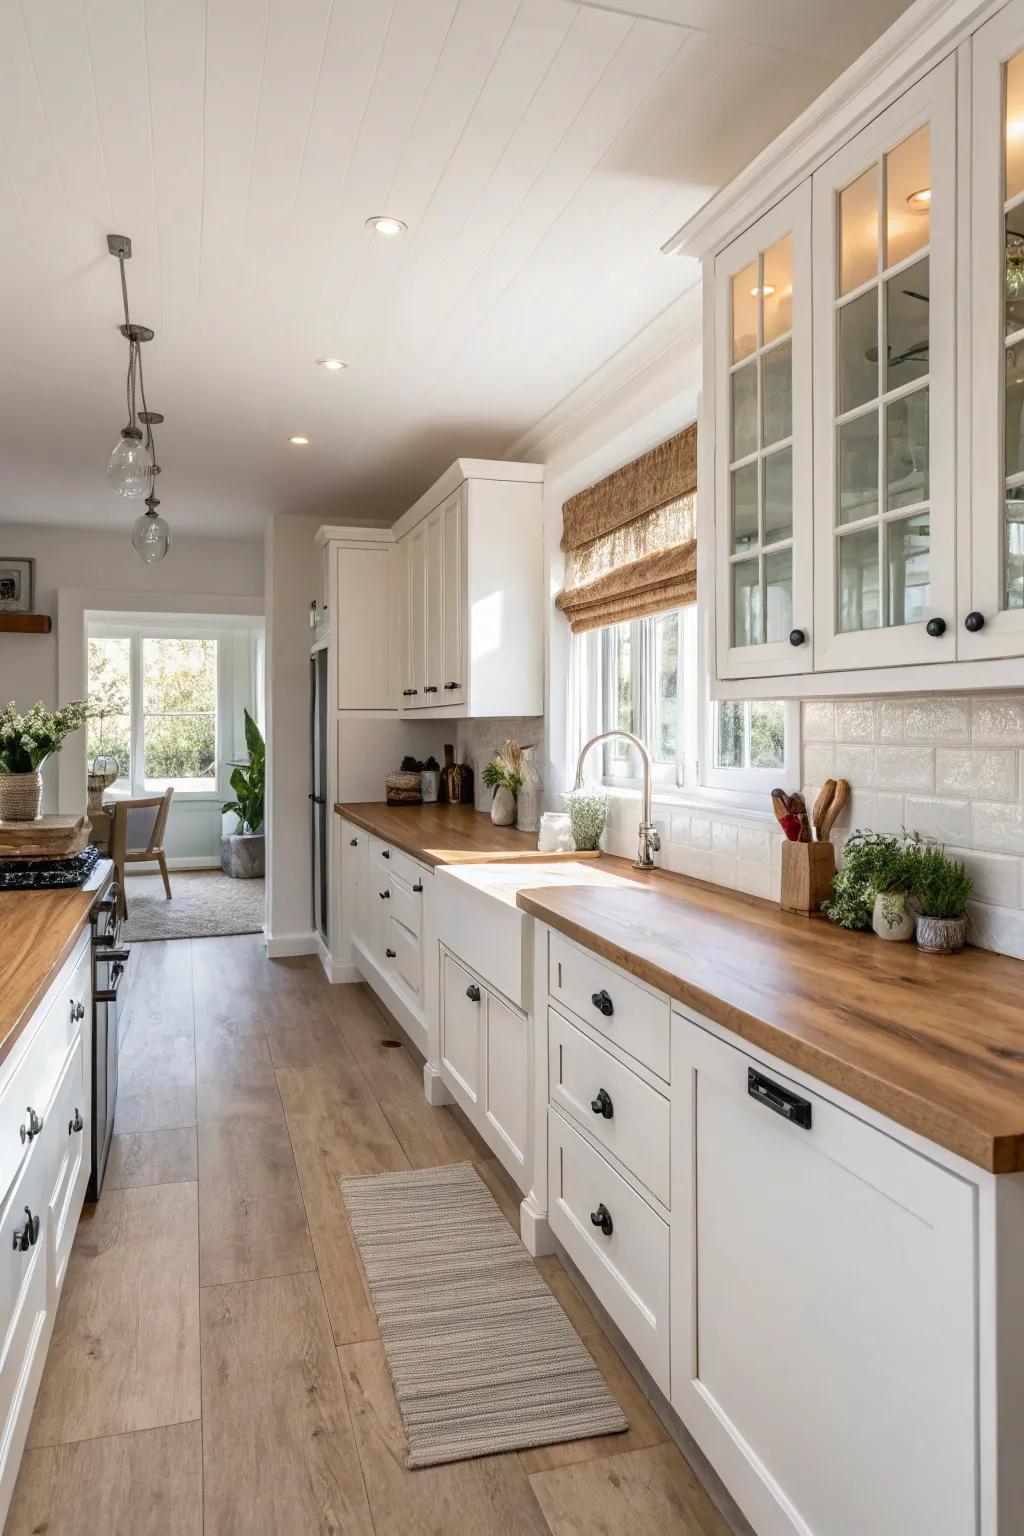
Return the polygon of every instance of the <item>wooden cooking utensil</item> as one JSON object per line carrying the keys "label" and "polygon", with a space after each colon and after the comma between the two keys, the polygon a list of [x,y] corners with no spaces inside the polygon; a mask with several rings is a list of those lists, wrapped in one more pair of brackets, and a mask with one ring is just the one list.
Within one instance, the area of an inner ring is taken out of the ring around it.
{"label": "wooden cooking utensil", "polygon": [[815,834],[818,840],[822,840],[822,825],[825,815],[829,809],[836,790],[836,780],[829,778],[824,783],[814,804],[812,815],[812,822]]}
{"label": "wooden cooking utensil", "polygon": [[781,788],[771,790],[772,807],[779,824],[784,826],[784,817],[789,814],[790,802],[788,794]]}
{"label": "wooden cooking utensil", "polygon": [[848,782],[843,779],[837,779],[835,786],[835,791],[822,820],[820,834],[821,841],[827,840],[837,819],[849,801],[850,789]]}
{"label": "wooden cooking utensil", "polygon": [[811,842],[810,822],[807,813],[806,805],[803,795],[799,792],[794,792],[789,798],[788,812],[797,817],[800,824],[800,832],[798,840],[802,842]]}

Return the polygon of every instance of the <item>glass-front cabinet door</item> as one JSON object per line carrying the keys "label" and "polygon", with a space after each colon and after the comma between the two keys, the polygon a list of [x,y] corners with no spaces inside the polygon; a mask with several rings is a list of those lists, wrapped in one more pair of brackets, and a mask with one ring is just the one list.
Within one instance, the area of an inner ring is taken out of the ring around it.
{"label": "glass-front cabinet door", "polygon": [[812,429],[811,392],[810,185],[804,184],[716,257],[714,271],[716,428],[715,451],[717,674],[725,678],[772,676],[812,671]]}
{"label": "glass-front cabinet door", "polygon": [[961,583],[959,653],[965,660],[1024,654],[1024,2],[1015,0],[973,36],[971,349],[972,413],[970,493],[970,557]]}
{"label": "glass-front cabinet door", "polygon": [[956,652],[954,484],[955,160],[955,64],[951,58],[935,68],[814,174],[815,650],[817,671],[952,660]]}

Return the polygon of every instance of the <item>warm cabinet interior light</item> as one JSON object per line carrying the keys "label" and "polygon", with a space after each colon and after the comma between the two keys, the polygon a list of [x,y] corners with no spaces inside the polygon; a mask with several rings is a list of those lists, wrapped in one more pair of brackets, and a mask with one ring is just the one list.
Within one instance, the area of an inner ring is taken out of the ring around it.
{"label": "warm cabinet interior light", "polygon": [[1018,139],[1024,136],[1024,117],[1019,117],[1007,121],[1006,132],[1008,139]]}
{"label": "warm cabinet interior light", "polygon": [[300,435],[290,436],[289,442],[293,445],[300,446],[304,446],[308,445],[309,441],[307,437]]}
{"label": "warm cabinet interior light", "polygon": [[348,364],[339,358],[333,357],[321,358],[316,359],[317,365],[325,368],[330,371],[339,371],[347,368]]}
{"label": "warm cabinet interior light", "polygon": [[906,199],[907,205],[911,210],[918,211],[922,211],[926,210],[930,207],[931,195],[931,188],[924,188],[911,193]]}
{"label": "warm cabinet interior light", "polygon": [[402,221],[390,216],[373,216],[366,221],[366,227],[385,237],[393,237],[407,230],[407,225]]}
{"label": "warm cabinet interior light", "polygon": [[776,290],[775,286],[771,284],[766,284],[762,287],[754,286],[750,291],[752,296],[755,298],[763,294],[766,298],[775,294]]}

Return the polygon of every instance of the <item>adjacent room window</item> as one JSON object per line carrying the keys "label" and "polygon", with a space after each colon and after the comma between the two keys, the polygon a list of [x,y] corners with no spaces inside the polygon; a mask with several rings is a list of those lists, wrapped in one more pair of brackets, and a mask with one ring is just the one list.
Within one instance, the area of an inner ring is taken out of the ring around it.
{"label": "adjacent room window", "polygon": [[109,633],[91,632],[88,641],[88,692],[92,714],[88,724],[88,751],[90,763],[98,754],[116,759],[120,770],[113,792],[137,795],[159,793],[172,785],[178,794],[216,794],[218,789],[218,688],[219,638],[208,634],[148,634],[143,626],[117,625]]}

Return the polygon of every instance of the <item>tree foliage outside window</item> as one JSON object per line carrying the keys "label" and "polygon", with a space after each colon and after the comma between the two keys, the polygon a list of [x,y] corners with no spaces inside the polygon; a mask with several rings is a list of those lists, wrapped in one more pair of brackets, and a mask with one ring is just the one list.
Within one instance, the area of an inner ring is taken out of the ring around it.
{"label": "tree foliage outside window", "polygon": [[98,755],[116,759],[118,766],[118,783],[128,788],[131,781],[131,641],[126,638],[90,638],[88,642],[88,700],[90,712],[87,727],[87,751],[90,765]]}
{"label": "tree foliage outside window", "polygon": [[[88,690],[91,715],[88,728],[88,752],[91,761],[97,754],[117,759],[120,785],[123,789],[158,790],[172,783],[180,789],[215,790],[217,778],[217,639],[200,637],[89,638],[88,647]],[[133,766],[132,737],[141,749],[141,763]],[[141,697],[134,697],[133,676],[141,679]],[[137,668],[133,663],[135,646],[142,646]]]}

